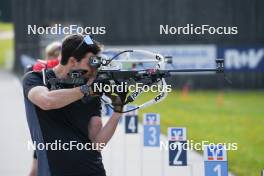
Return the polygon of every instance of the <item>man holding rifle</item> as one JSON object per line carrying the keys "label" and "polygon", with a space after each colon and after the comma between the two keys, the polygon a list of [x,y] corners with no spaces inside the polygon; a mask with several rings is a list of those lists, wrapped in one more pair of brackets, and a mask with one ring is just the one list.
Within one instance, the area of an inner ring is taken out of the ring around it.
{"label": "man holding rifle", "polygon": [[[30,72],[25,75],[23,81],[23,87],[25,104],[27,119],[33,143],[36,143],[36,150],[38,161],[38,176],[60,175],[87,176],[104,176],[105,172],[100,151],[105,144],[110,140],[114,133],[121,115],[119,112],[123,110],[122,101],[123,97],[115,96],[111,96],[115,111],[104,127],[102,126],[101,115],[101,104],[99,94],[92,91],[92,84],[97,83],[107,84],[104,81],[96,80],[97,68],[92,58],[99,54],[101,49],[99,44],[88,36],[76,35],[72,35],[65,38],[62,44],[61,59],[60,64],[52,69],[39,72]],[[73,70],[85,70],[85,77],[88,79],[87,84],[81,86],[70,88],[51,89],[51,85],[49,83],[49,79],[56,78],[65,79],[69,77],[68,73]],[[56,149],[51,147],[57,145]]]}

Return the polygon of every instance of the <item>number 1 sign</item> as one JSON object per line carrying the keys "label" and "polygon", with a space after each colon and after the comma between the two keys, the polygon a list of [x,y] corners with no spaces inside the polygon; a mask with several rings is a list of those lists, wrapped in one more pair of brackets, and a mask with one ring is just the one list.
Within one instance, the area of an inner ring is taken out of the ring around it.
{"label": "number 1 sign", "polygon": [[227,156],[225,148],[223,145],[208,145],[204,147],[204,157],[205,163],[204,161],[205,171],[205,176],[228,176],[228,167]]}

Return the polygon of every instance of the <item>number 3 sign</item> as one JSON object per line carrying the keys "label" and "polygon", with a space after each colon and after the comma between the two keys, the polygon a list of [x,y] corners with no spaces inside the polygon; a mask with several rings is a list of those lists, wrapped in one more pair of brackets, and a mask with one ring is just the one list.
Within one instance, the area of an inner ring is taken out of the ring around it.
{"label": "number 3 sign", "polygon": [[160,118],[159,114],[156,114],[150,113],[148,114],[144,114],[143,124],[144,126],[144,146],[151,147],[156,147],[160,146]]}

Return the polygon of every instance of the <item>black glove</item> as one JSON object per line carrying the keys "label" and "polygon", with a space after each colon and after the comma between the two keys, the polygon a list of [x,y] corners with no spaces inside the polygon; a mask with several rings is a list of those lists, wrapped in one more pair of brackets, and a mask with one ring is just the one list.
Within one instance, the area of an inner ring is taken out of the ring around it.
{"label": "black glove", "polygon": [[113,111],[114,109],[114,112],[119,112],[119,113],[123,111],[123,106],[124,106],[122,102],[120,97],[115,95],[110,95],[108,96],[112,101],[112,106],[114,107]]}
{"label": "black glove", "polygon": [[117,95],[109,94],[104,94],[107,96],[112,100],[112,104],[114,108],[114,112],[122,113],[124,105],[125,105],[126,95],[127,97],[127,92],[120,92],[118,93],[114,93]]}

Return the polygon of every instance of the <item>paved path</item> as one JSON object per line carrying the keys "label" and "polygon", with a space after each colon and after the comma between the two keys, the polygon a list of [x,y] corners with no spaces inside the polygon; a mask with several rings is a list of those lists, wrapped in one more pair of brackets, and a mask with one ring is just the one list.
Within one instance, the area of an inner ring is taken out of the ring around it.
{"label": "paved path", "polygon": [[13,31],[1,31],[0,34],[0,40],[3,40],[10,39],[14,38],[14,34]]}
{"label": "paved path", "polygon": [[24,109],[23,99],[21,87],[19,82],[17,78],[11,74],[0,70],[0,122],[0,138],[1,142],[0,149],[0,175],[5,176],[23,176],[27,175],[30,167],[32,155],[31,151],[27,150],[27,143],[30,139],[29,131],[27,127],[26,119]]}

